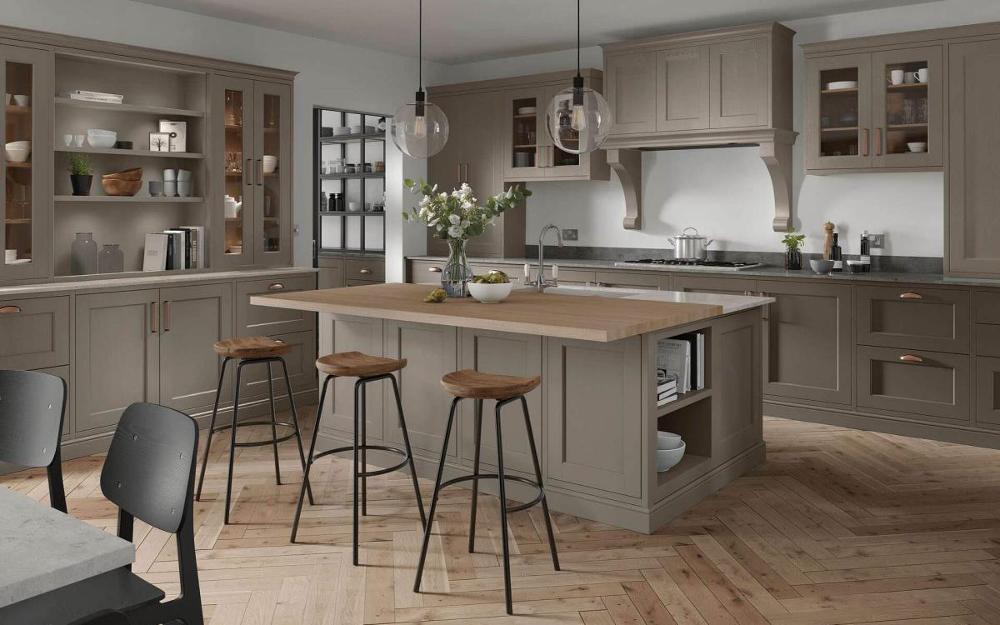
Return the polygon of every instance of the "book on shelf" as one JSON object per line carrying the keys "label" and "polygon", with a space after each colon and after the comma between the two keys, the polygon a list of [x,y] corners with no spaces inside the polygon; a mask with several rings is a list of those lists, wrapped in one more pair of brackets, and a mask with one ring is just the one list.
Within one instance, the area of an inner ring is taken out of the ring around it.
{"label": "book on shelf", "polygon": [[678,396],[676,392],[666,395],[662,397],[658,397],[657,406],[660,407],[670,403],[677,400]]}
{"label": "book on shelf", "polygon": [[204,226],[181,226],[176,229],[186,231],[187,237],[186,242],[189,252],[187,255],[190,260],[188,268],[204,269],[206,267],[205,246],[205,230]]}
{"label": "book on shelf", "polygon": [[169,235],[162,233],[149,233],[145,235],[145,240],[143,260],[143,271],[149,272],[162,271],[166,270],[167,250]]}
{"label": "book on shelf", "polygon": [[656,363],[658,378],[658,395],[667,388],[660,389],[660,384],[668,384],[667,380],[674,380],[676,393],[685,393],[695,390],[701,390],[705,388],[705,336],[703,332],[693,332],[658,341]]}
{"label": "book on shelf", "polygon": [[163,231],[168,237],[166,256],[166,270],[180,270],[188,268],[187,260],[189,260],[190,252],[186,245],[186,234],[183,230],[173,229]]}
{"label": "book on shelf", "polygon": [[69,93],[68,97],[73,100],[100,102],[116,104],[122,104],[124,100],[124,95],[80,90],[74,90]]}

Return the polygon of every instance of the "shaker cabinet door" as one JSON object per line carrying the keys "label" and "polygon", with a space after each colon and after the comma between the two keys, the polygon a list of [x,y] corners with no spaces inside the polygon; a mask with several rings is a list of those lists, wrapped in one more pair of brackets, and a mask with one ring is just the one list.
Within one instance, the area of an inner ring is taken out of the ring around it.
{"label": "shaker cabinet door", "polygon": [[768,92],[769,78],[769,38],[755,38],[747,40],[719,44],[710,46],[711,63],[710,88],[711,111],[710,128],[746,128],[764,126],[769,123],[768,109],[770,100]]}
{"label": "shaker cabinet door", "polygon": [[255,214],[253,218],[254,246],[254,265],[285,266],[291,264],[292,192],[292,91],[289,85],[254,81],[254,181],[253,190]]}
{"label": "shaker cabinet door", "polygon": [[606,57],[604,82],[606,98],[612,111],[613,124],[611,135],[624,135],[656,132],[657,102],[656,52],[640,52],[619,54]]}
{"label": "shaker cabinet door", "polygon": [[934,167],[943,165],[944,144],[943,122],[944,78],[943,45],[878,52],[872,55],[873,107],[873,121],[875,126],[874,167]]}
{"label": "shaker cabinet door", "polygon": [[214,267],[234,267],[253,264],[254,240],[255,159],[254,152],[254,100],[253,81],[217,75],[212,75],[209,82],[211,90],[209,138],[214,161],[209,168],[212,177],[209,221],[213,238],[211,247]]}
{"label": "shaker cabinet door", "polygon": [[709,46],[704,45],[664,50],[657,53],[656,68],[656,130],[662,132],[708,129],[710,124],[710,61]]}
{"label": "shaker cabinet door", "polygon": [[859,346],[857,352],[857,364],[858,406],[926,418],[972,423],[970,417],[972,362],[970,356],[936,352],[928,352],[906,349]]}
{"label": "shaker cabinet door", "polygon": [[806,96],[804,128],[806,137],[805,165],[807,169],[858,169],[871,167],[874,143],[871,115],[871,54],[841,55],[807,60],[805,82]]}

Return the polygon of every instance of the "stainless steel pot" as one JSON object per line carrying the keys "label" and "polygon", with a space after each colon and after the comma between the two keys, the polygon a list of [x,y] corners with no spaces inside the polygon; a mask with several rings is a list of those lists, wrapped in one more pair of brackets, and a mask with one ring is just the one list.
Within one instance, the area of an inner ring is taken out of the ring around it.
{"label": "stainless steel pot", "polygon": [[705,260],[707,257],[707,247],[712,244],[713,240],[699,234],[695,228],[691,227],[687,227],[677,236],[668,238],[668,240],[674,248],[674,258],[678,260]]}

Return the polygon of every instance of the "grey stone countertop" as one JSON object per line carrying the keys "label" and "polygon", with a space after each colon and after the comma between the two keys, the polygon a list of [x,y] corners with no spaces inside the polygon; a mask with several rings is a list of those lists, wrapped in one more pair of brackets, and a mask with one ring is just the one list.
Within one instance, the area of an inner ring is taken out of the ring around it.
{"label": "grey stone countertop", "polygon": [[[611,260],[554,259],[545,261],[546,268],[555,265],[563,268],[654,272],[666,274],[701,275],[716,277],[750,277],[768,279],[782,279],[813,280],[854,283],[859,282],[882,282],[939,285],[1000,287],[1000,280],[988,279],[951,277],[936,273],[884,272],[874,272],[857,274],[843,273],[824,275],[816,274],[808,268],[798,271],[788,271],[781,267],[767,266],[737,271],[690,270],[679,267],[666,267],[662,265],[641,264],[629,265],[625,267]],[[537,264],[537,258],[469,258],[470,263],[478,265],[488,265],[492,263],[507,265]],[[433,256],[411,256],[408,260],[445,262],[445,258]]]}
{"label": "grey stone countertop", "polygon": [[148,286],[157,287],[165,285],[178,285],[188,283],[222,281],[235,279],[260,278],[275,275],[292,275],[317,273],[317,269],[306,267],[284,267],[276,268],[218,271],[205,271],[174,273],[156,273],[152,275],[146,275],[136,272],[125,276],[93,279],[74,279],[70,276],[62,278],[58,281],[16,285],[0,287],[0,297],[11,297],[41,293],[57,293],[61,292],[107,290],[134,286],[139,287]]}
{"label": "grey stone countertop", "polygon": [[133,544],[5,487],[0,487],[0,556],[4,564],[0,568],[0,608],[101,574],[129,564],[134,560],[135,550]]}

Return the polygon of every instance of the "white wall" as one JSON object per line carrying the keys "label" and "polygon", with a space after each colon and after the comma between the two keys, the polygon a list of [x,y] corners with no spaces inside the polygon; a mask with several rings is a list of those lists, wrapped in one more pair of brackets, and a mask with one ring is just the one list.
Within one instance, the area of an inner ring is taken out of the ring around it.
{"label": "white wall", "polygon": [[[0,0],[0,22],[6,25],[65,34],[289,70],[299,71],[294,88],[293,194],[295,223],[299,230],[293,242],[296,265],[311,265],[312,217],[312,109],[314,105],[392,114],[399,105],[412,99],[416,86],[417,59],[389,54],[235,22],[123,0]],[[400,191],[404,172],[411,177],[425,175],[425,163],[403,159],[399,153],[387,155],[387,247],[395,252],[386,264],[389,279],[402,280],[402,255],[423,253],[423,237],[408,236],[405,250],[400,215],[403,200],[409,202],[409,194]],[[426,64],[424,74],[432,80],[441,75],[440,65]],[[389,152],[396,151],[389,141]]]}
{"label": "white wall", "polygon": [[[753,147],[647,153],[643,157],[644,229],[637,232],[622,229],[624,205],[618,181],[585,183],[529,183],[535,195],[529,200],[526,241],[535,242],[539,229],[548,222],[581,230],[577,245],[615,247],[665,247],[665,237],[691,225],[717,240],[717,249],[760,251],[780,251],[780,235],[770,230],[773,196],[766,172]],[[803,176],[803,137],[799,136],[794,153],[795,228],[807,234],[806,251],[819,252],[823,241],[822,223],[832,221],[838,225],[848,253],[856,253],[861,230],[887,232],[887,255],[939,256],[943,255],[943,221],[944,181],[941,173],[898,173],[819,176]],[[946,0],[911,6],[789,22],[785,23],[796,32],[794,66],[794,127],[802,133],[804,60],[798,44],[812,42],[1000,20],[1000,3],[995,0]],[[447,67],[447,83],[573,68],[575,61],[573,50]],[[602,67],[601,49],[594,47],[583,50],[583,66]]]}

